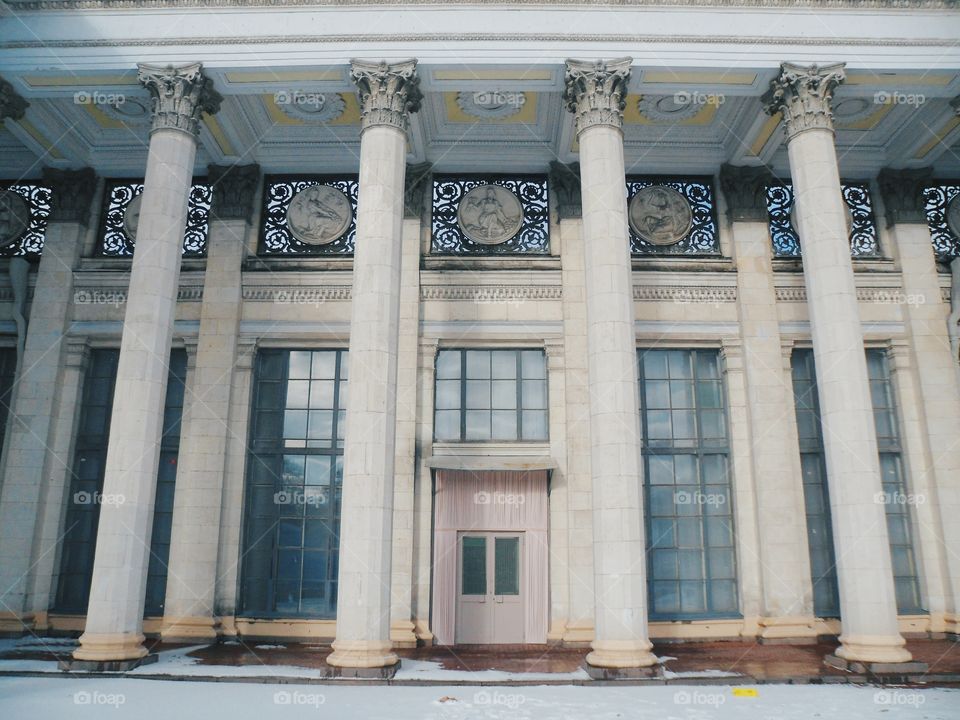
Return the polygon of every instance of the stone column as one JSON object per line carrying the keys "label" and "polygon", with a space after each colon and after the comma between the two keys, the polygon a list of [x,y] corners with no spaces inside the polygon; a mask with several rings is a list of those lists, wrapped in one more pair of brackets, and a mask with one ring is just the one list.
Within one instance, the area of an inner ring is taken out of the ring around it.
{"label": "stone column", "polygon": [[771,177],[765,168],[722,166],[720,180],[727,206],[737,270],[737,301],[747,405],[747,428],[749,440],[749,467],[752,483],[760,541],[758,547],[762,577],[762,604],[758,621],[761,641],[815,641],[811,576],[807,544],[804,502],[799,452],[787,428],[791,417],[789,400],[793,393],[789,374],[784,373],[781,361],[781,340],[772,266],[772,248],[768,229],[765,193]]}
{"label": "stone column", "polygon": [[139,65],[139,78],[153,96],[153,118],[142,202],[122,336],[103,492],[124,500],[101,508],[89,607],[85,631],[73,656],[77,665],[121,669],[140,663],[147,652],[143,645],[142,620],[160,442],[186,212],[194,166],[200,114],[217,112],[220,99],[198,63],[177,68]]}
{"label": "stone column", "polygon": [[834,88],[845,78],[842,64],[806,67],[785,63],[763,100],[769,114],[781,113],[784,119],[800,239],[821,410],[837,564],[842,621],[841,647],[827,660],[840,665],[908,662],[911,657],[899,632],[884,505],[873,502],[876,494],[882,491],[877,445],[862,333],[835,148],[830,104]]}
{"label": "stone column", "polygon": [[[926,502],[933,504],[940,519],[937,523],[938,553],[945,563],[946,609],[944,631],[960,635],[960,531],[960,489],[957,482],[960,472],[960,382],[949,330],[950,308],[943,300],[939,282],[939,274],[928,229],[922,192],[930,177],[930,170],[881,171],[879,181],[896,254],[903,275],[904,314],[910,339],[911,364],[915,367],[919,388],[918,407],[920,411],[924,437],[931,459],[928,473],[920,479],[916,468],[908,480],[914,493],[922,492],[917,483],[929,483],[932,491]],[[928,509],[918,507],[918,515]]]}
{"label": "stone column", "polygon": [[219,623],[214,607],[221,515],[233,374],[241,309],[241,267],[259,173],[259,166],[209,166],[208,180],[214,188],[195,371],[187,402],[176,486],[162,638],[166,641],[214,640],[217,636]]}
{"label": "stone column", "polygon": [[391,638],[394,647],[415,647],[417,642],[413,618],[414,522],[415,483],[417,454],[417,389],[420,307],[419,261],[420,255],[421,224],[425,209],[429,209],[432,180],[429,163],[407,167],[405,175],[404,212],[402,235],[402,258],[398,355],[396,459],[393,532]]}
{"label": "stone column", "polygon": [[392,534],[396,440],[396,405],[406,134],[410,114],[419,110],[420,97],[415,59],[394,64],[353,61],[351,74],[358,87],[361,110],[361,141],[356,242],[353,273],[350,344],[350,390],[346,413],[336,641],[326,661],[346,675],[392,676],[399,664],[390,640]]}
{"label": "stone column", "polygon": [[48,597],[42,594],[29,599],[29,586],[44,572],[48,588],[57,544],[56,531],[36,544],[38,524],[43,527],[48,515],[47,498],[60,507],[60,495],[48,496],[50,485],[61,486],[65,483],[71,462],[70,454],[62,457],[51,452],[53,428],[61,395],[65,338],[69,325],[73,295],[73,272],[79,260],[83,237],[88,221],[96,179],[92,169],[69,171],[44,169],[43,183],[51,189],[51,210],[31,305],[22,361],[17,373],[9,422],[9,439],[5,454],[4,480],[0,497],[0,632],[17,633],[29,629],[35,614],[47,610]]}
{"label": "stone column", "polygon": [[597,676],[623,676],[658,663],[647,634],[647,596],[643,518],[636,343],[626,199],[622,123],[631,59],[625,57],[608,63],[567,60],[564,98],[575,119],[580,156],[585,272],[594,553],[595,635],[586,665]]}

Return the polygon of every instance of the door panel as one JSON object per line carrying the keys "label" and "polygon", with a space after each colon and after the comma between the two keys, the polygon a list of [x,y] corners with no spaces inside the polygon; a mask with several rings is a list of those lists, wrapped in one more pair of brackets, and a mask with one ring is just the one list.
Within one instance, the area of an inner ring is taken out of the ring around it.
{"label": "door panel", "polygon": [[455,642],[463,644],[524,643],[524,613],[522,588],[522,533],[492,533],[461,534],[458,544],[458,580]]}

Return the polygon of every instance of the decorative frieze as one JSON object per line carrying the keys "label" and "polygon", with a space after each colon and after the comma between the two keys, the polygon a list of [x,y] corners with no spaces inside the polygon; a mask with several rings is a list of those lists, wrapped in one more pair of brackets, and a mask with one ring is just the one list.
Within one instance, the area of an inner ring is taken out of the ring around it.
{"label": "decorative frieze", "polygon": [[513,302],[531,300],[558,300],[562,298],[562,287],[558,285],[552,286],[522,285],[475,286],[459,285],[423,285],[421,289],[421,300],[441,300],[470,301],[481,303]]}
{"label": "decorative frieze", "polygon": [[932,168],[924,168],[899,170],[885,169],[880,172],[878,179],[888,226],[900,223],[926,223],[924,189],[930,182],[932,175]]}
{"label": "decorative frieze", "polygon": [[782,113],[788,140],[807,130],[822,129],[833,131],[833,117],[831,106],[833,91],[845,79],[844,62],[823,66],[804,66],[791,63],[782,63],[780,75],[772,81],[769,89],[762,99],[765,111],[771,115]]}
{"label": "decorative frieze", "polygon": [[[880,304],[907,304],[911,302],[911,298],[899,287],[862,287],[856,289],[856,297],[859,302]],[[776,287],[775,292],[776,300],[780,302],[790,302],[803,303],[807,302],[807,295],[806,288],[802,286],[794,287]]]}
{"label": "decorative frieze", "polygon": [[49,222],[73,222],[86,225],[89,220],[91,207],[96,187],[96,175],[92,168],[87,167],[77,170],[62,170],[44,167],[42,176],[43,182],[51,191]]}
{"label": "decorative frieze", "polygon": [[194,136],[198,135],[200,115],[204,112],[211,115],[218,113],[222,97],[213,89],[212,81],[203,75],[201,62],[179,67],[138,64],[138,79],[150,92],[153,103],[153,116],[151,132],[163,129],[179,130]]}
{"label": "decorative frieze", "polygon": [[256,191],[260,175],[260,167],[256,164],[222,166],[211,164],[208,168],[208,182],[212,189],[213,197],[211,207],[211,213],[215,219],[241,219],[249,222],[254,205]]}
{"label": "decorative frieze", "polygon": [[582,203],[580,173],[580,163],[565,164],[557,161],[550,162],[549,179],[550,186],[557,201],[558,216],[560,220],[582,217]]}
{"label": "decorative frieze", "polygon": [[14,120],[20,120],[24,115],[25,111],[29,104],[23,97],[18,94],[10,83],[0,78],[0,123],[7,118]]}
{"label": "decorative frieze", "polygon": [[720,184],[725,198],[727,214],[730,221],[766,221],[768,217],[767,206],[767,186],[774,180],[766,167],[738,166],[723,164],[720,173]]}
{"label": "decorative frieze", "polygon": [[329,301],[349,301],[351,297],[351,285],[332,285],[316,287],[288,286],[248,286],[243,288],[242,297],[244,301],[269,302],[281,305],[310,305],[323,303]]}
{"label": "decorative frieze", "polygon": [[404,217],[409,218],[421,218],[425,204],[429,202],[432,183],[432,164],[428,162],[415,165],[407,165],[405,175],[404,200]]}
{"label": "decorative frieze", "polygon": [[394,127],[404,132],[407,128],[410,114],[419,111],[422,95],[416,70],[417,61],[412,59],[402,62],[389,64],[384,61],[378,63],[356,60],[351,61],[351,76],[358,88],[361,111],[361,126],[363,130],[373,126],[385,125]]}
{"label": "decorative frieze", "polygon": [[574,113],[577,135],[589,128],[598,125],[605,125],[620,129],[622,125],[632,58],[625,57],[607,62],[601,61],[591,62],[571,59],[566,61],[564,100],[569,111]]}
{"label": "decorative frieze", "polygon": [[737,286],[698,286],[668,285],[656,286],[643,284],[633,286],[633,299],[638,301],[655,302],[671,302],[679,304],[708,304],[737,302]]}

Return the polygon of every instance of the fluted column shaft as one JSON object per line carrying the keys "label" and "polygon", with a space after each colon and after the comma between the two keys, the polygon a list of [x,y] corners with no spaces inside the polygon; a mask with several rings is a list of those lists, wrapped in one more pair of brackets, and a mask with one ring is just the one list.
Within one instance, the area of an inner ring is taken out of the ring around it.
{"label": "fluted column shaft", "polygon": [[[89,215],[96,179],[92,170],[62,171],[45,169],[43,182],[51,189],[52,210],[37,274],[21,364],[18,368],[11,406],[9,439],[4,460],[4,476],[0,501],[0,632],[18,633],[29,628],[36,614],[48,610],[52,568],[59,532],[48,538],[37,531],[52,510],[58,516],[68,472],[63,459],[50,451],[63,381],[64,341],[69,320],[73,291],[73,277]],[[47,590],[31,596],[31,583]]]}
{"label": "fluted column shaft", "polygon": [[176,487],[162,636],[167,641],[215,640],[219,627],[214,605],[220,533],[230,403],[241,308],[241,269],[250,217],[259,178],[258,165],[241,166],[209,166],[208,179],[214,189],[195,371],[186,403],[187,409]]}
{"label": "fluted column shaft", "polygon": [[842,630],[837,656],[851,662],[905,662],[911,658],[898,631],[897,611],[884,506],[874,500],[882,489],[872,404],[830,110],[832,91],[844,78],[842,66],[806,67],[784,64],[766,99],[768,112],[782,112],[786,125],[788,151],[802,253],[822,421],[839,584]]}
{"label": "fluted column shaft", "polygon": [[622,116],[631,59],[626,58],[608,63],[567,62],[565,100],[575,114],[580,156],[585,272],[594,553],[595,637],[587,663],[600,668],[648,667],[656,662],[647,635],[647,589],[646,585],[636,347],[623,153]]}
{"label": "fluted column shaft", "polygon": [[77,661],[112,662],[137,660],[148,653],[143,646],[142,616],[150,549],[153,511],[170,350],[176,304],[183,235],[196,151],[196,136],[200,112],[216,111],[217,99],[197,64],[178,68],[140,65],[140,79],[153,94],[154,106],[141,212],[131,272],[117,374],[104,483],[104,496],[119,499],[101,508],[87,622],[74,657]]}
{"label": "fluted column shaft", "polygon": [[362,112],[362,124],[356,242],[354,257],[350,335],[350,390],[346,411],[336,638],[328,664],[351,669],[396,667],[399,661],[390,648],[392,536],[396,439],[396,389],[398,358],[402,237],[407,122],[410,113],[418,109],[420,96],[415,73],[415,60],[389,65],[354,61],[351,72],[358,86]]}

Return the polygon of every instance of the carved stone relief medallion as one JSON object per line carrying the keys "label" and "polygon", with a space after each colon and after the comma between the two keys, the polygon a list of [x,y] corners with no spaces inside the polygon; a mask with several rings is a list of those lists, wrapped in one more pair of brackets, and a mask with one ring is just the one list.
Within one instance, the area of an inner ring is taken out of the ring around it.
{"label": "carved stone relief medallion", "polygon": [[327,185],[315,185],[303,189],[294,196],[289,205],[287,213],[287,224],[293,236],[298,240],[309,245],[326,245],[339,239],[348,229],[352,220],[353,212],[348,197],[337,188]]}
{"label": "carved stone relief medallion", "polygon": [[523,223],[523,211],[519,199],[506,188],[496,185],[481,185],[467,192],[459,203],[457,214],[459,227],[468,239],[480,244],[493,245],[504,243],[518,233]]}
{"label": "carved stone relief medallion", "polygon": [[141,212],[142,198],[142,193],[133,198],[128,204],[124,212],[123,223],[123,228],[125,233],[130,240],[135,240]]}
{"label": "carved stone relief medallion", "polygon": [[0,247],[5,247],[19,240],[29,226],[30,220],[30,211],[26,200],[19,194],[11,190],[0,193]]}
{"label": "carved stone relief medallion", "polygon": [[683,195],[672,187],[660,185],[644,187],[636,193],[629,203],[628,215],[630,227],[644,241],[661,246],[672,245],[682,240],[690,230],[692,223],[692,211],[689,203]]}
{"label": "carved stone relief medallion", "polygon": [[956,238],[960,240],[960,194],[958,194],[948,203],[945,214],[948,227]]}

